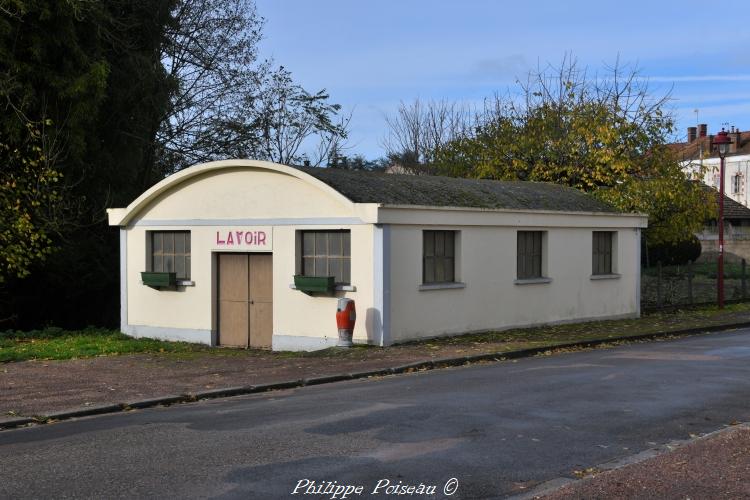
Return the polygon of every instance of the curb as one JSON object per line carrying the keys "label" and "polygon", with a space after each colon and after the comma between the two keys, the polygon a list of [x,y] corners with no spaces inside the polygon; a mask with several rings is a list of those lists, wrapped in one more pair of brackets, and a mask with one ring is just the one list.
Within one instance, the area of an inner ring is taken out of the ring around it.
{"label": "curb", "polygon": [[359,379],[373,377],[377,377],[386,376],[392,374],[392,369],[388,368],[389,369],[377,369],[359,372],[356,372],[349,374],[352,379]]}
{"label": "curb", "polygon": [[305,386],[324,384],[347,380],[351,380],[355,377],[351,374],[342,374],[340,375],[324,376],[306,379],[302,379],[302,385]]}
{"label": "curb", "polygon": [[123,408],[124,410],[135,409],[139,409],[162,405],[168,405],[185,401],[185,397],[181,395],[179,396],[167,396],[124,403]]}
{"label": "curb", "polygon": [[114,404],[106,404],[86,407],[76,408],[73,409],[47,413],[39,416],[35,416],[34,420],[38,422],[45,423],[52,421],[66,420],[72,418],[103,414],[117,412],[121,411],[124,407],[124,405],[120,403]]}
{"label": "curb", "polygon": [[0,429],[13,428],[33,423],[36,421],[32,418],[28,417],[2,417],[0,420]]}
{"label": "curb", "polygon": [[0,418],[0,431],[32,424],[43,424],[80,417],[89,416],[184,403],[188,403],[202,400],[229,397],[332,383],[353,380],[459,366],[481,362],[498,362],[507,360],[525,358],[572,348],[583,349],[609,344],[620,344],[664,338],[679,337],[750,328],[750,321],[744,322],[638,335],[634,336],[597,339],[524,349],[513,351],[488,353],[452,358],[440,358],[432,360],[420,361],[395,367],[341,374],[263,384],[222,388],[178,395],[172,395],[123,403],[107,404],[61,411],[29,417]]}

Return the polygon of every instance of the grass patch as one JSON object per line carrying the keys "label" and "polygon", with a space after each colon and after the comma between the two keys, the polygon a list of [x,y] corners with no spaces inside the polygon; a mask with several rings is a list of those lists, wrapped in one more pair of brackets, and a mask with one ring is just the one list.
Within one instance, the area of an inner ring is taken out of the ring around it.
{"label": "grass patch", "polygon": [[618,339],[647,334],[721,325],[750,320],[750,303],[728,304],[723,311],[713,306],[648,314],[638,319],[615,320],[565,324],[478,333],[410,342],[385,348],[357,344],[349,349],[330,348],[311,352],[273,352],[257,349],[212,348],[204,345],[181,342],[170,342],[144,338],[132,338],[116,330],[91,328],[75,331],[51,328],[26,332],[16,331],[0,332],[0,362],[35,360],[55,360],[125,354],[146,353],[186,360],[194,359],[207,355],[214,356],[241,357],[272,356],[280,360],[297,358],[348,359],[370,359],[395,351],[412,351],[416,360],[431,356],[440,357],[445,355],[440,352],[499,352],[599,339]]}
{"label": "grass patch", "polygon": [[111,355],[138,353],[183,353],[207,351],[208,347],[182,342],[169,342],[145,338],[132,338],[116,330],[103,329],[90,327],[85,329],[72,331],[59,328],[49,328],[24,332],[11,330],[0,332],[0,362],[21,361],[39,359],[43,360],[66,359]]}
{"label": "grass patch", "polygon": [[750,321],[750,303],[728,304],[723,311],[713,306],[667,312],[657,312],[635,319],[596,321],[581,323],[573,323],[497,331],[493,331],[413,342],[401,345],[422,345],[438,347],[445,345],[464,345],[499,344],[500,350],[510,350],[599,339],[617,339],[649,334],[712,326],[730,323],[743,320]]}
{"label": "grass patch", "polygon": [[363,345],[357,345],[347,350],[333,348],[308,352],[277,352],[271,353],[267,350],[234,348],[213,348],[200,344],[164,341],[147,338],[133,338],[115,330],[90,327],[82,330],[65,330],[61,328],[51,327],[40,330],[24,331],[9,330],[0,333],[0,362],[11,362],[33,360],[57,360],[140,353],[151,353],[188,361],[205,355],[233,357],[238,356],[248,357],[270,355],[280,358],[346,358],[363,356],[375,347]]}

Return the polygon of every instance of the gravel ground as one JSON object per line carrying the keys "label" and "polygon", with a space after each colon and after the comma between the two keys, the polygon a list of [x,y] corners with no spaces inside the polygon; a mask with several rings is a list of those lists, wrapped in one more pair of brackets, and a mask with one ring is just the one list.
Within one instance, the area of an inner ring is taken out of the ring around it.
{"label": "gravel ground", "polygon": [[731,428],[691,442],[675,450],[644,461],[595,475],[565,486],[547,495],[535,497],[548,500],[583,499],[673,499],[677,500],[696,499],[737,499],[750,498],[750,427],[744,425]]}
{"label": "gravel ground", "polygon": [[235,353],[199,353],[187,355],[159,354],[145,354],[112,356],[58,361],[52,360],[29,361],[0,364],[0,416],[11,414],[29,416],[44,414],[48,412],[108,403],[118,403],[218,388],[267,383],[386,368],[435,358],[456,357],[490,351],[493,346],[442,346],[435,350],[420,344],[380,349],[366,349],[345,357],[285,357],[262,351],[246,351]]}

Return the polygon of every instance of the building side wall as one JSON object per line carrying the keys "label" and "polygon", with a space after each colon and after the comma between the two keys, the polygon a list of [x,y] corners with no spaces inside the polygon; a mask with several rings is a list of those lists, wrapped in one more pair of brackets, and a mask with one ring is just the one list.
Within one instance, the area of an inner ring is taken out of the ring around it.
{"label": "building side wall", "polygon": [[[637,290],[639,269],[637,229],[596,227],[594,218],[586,218],[591,227],[490,227],[393,225],[391,231],[391,332],[391,340],[395,342],[457,333],[587,319],[638,316]],[[460,230],[457,255],[456,281],[464,283],[464,288],[420,290],[422,282],[422,233],[424,229]],[[545,275],[553,280],[547,283],[516,285],[516,231],[526,229],[547,231]],[[592,280],[592,230],[617,230],[615,271],[620,278]]]}

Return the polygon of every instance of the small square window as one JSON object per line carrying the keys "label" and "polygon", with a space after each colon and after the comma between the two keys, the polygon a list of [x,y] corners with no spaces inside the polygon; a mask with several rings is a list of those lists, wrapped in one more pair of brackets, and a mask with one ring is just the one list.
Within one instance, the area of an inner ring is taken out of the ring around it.
{"label": "small square window", "polygon": [[301,231],[301,253],[297,256],[299,273],[304,276],[317,276],[322,277],[333,276],[336,284],[341,285],[349,285],[351,281],[351,254],[350,245],[351,239],[349,230],[337,230],[335,231]]}
{"label": "small square window", "polygon": [[175,272],[177,280],[190,280],[191,275],[190,254],[191,249],[190,240],[191,235],[189,231],[147,231],[147,267],[149,271],[156,272]]}

